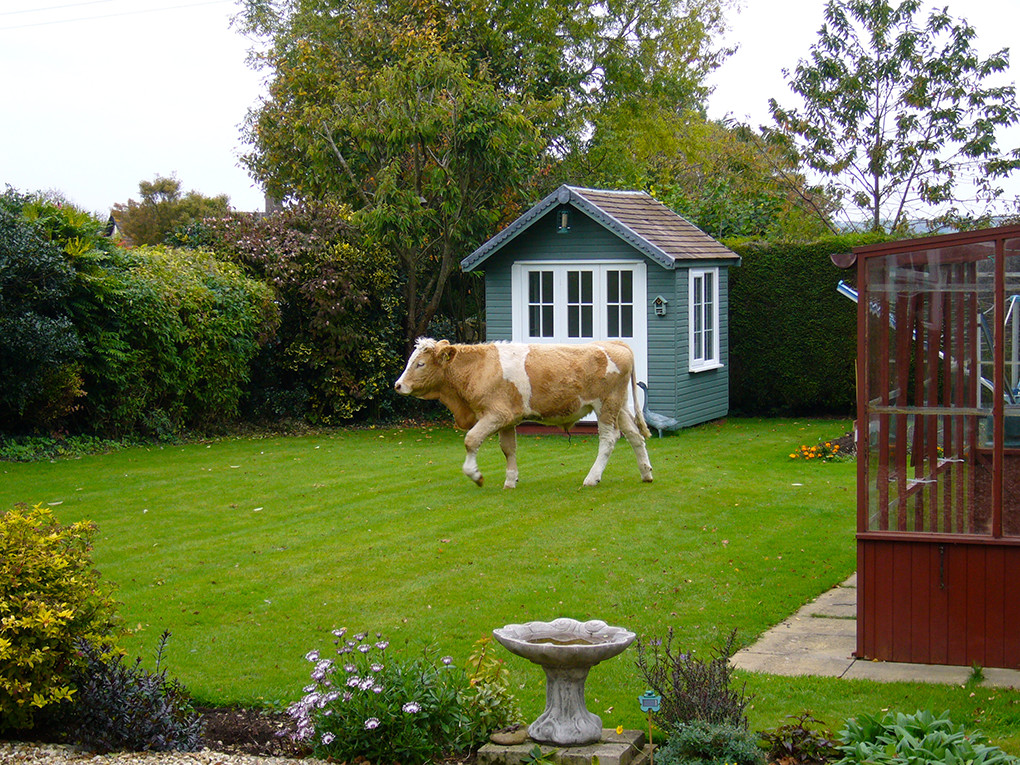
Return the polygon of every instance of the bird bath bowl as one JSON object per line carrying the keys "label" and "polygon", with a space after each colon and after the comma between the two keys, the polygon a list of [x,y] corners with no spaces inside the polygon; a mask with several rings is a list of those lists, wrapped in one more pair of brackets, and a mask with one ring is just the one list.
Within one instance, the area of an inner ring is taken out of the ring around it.
{"label": "bird bath bowl", "polygon": [[567,618],[560,618],[550,622],[530,622],[523,624],[512,624],[493,630],[494,638],[511,652],[541,666],[546,674],[546,709],[528,728],[528,733],[535,741],[563,746],[582,746],[601,740],[602,719],[586,709],[584,687],[590,668],[621,653],[635,640],[635,634],[622,628],[610,626],[599,620],[581,622]]}

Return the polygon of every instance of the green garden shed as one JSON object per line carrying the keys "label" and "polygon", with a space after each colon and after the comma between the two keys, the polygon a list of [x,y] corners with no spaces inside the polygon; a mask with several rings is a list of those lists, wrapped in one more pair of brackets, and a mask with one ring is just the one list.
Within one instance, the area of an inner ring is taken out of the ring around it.
{"label": "green garden shed", "polygon": [[648,409],[674,418],[684,427],[726,416],[729,407],[728,268],[740,263],[737,255],[644,192],[599,190],[562,185],[462,261],[463,271],[484,271],[486,296],[486,339],[534,343],[579,343],[605,339],[623,339],[633,347],[638,379],[648,384]]}

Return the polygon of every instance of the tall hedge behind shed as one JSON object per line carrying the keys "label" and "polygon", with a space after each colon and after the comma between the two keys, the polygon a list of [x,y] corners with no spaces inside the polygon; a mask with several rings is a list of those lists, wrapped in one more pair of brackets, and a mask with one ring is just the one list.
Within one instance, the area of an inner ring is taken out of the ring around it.
{"label": "tall hedge behind shed", "polygon": [[856,311],[854,303],[835,291],[840,280],[855,283],[855,269],[837,269],[829,256],[848,252],[854,247],[879,241],[875,235],[844,235],[808,243],[728,241],[727,245],[742,257],[741,266],[730,271],[730,403],[733,413],[759,415],[852,414],[855,407]]}

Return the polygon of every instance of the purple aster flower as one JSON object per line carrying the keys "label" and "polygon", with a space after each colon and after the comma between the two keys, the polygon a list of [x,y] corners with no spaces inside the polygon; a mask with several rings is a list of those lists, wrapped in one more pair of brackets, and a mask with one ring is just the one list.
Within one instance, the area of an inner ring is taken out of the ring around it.
{"label": "purple aster flower", "polygon": [[363,641],[368,635],[368,633],[362,632],[363,633],[358,633],[354,635],[355,640],[359,642]]}
{"label": "purple aster flower", "polygon": [[320,655],[318,650],[313,649],[305,655],[305,659],[310,662],[316,662],[320,660]]}
{"label": "purple aster flower", "polygon": [[335,739],[335,735],[331,732],[327,732],[322,735],[321,741],[323,745],[328,745],[332,743]]}
{"label": "purple aster flower", "polygon": [[353,688],[360,687],[361,683],[361,679],[356,675],[348,678],[346,684],[348,687]]}
{"label": "purple aster flower", "polygon": [[357,667],[355,665],[351,664],[347,664],[344,666],[344,670],[348,673],[352,674],[356,672],[357,671]]}
{"label": "purple aster flower", "polygon": [[338,638],[342,638],[346,633],[347,629],[346,627],[341,627],[343,628],[334,629],[332,632],[333,635]]}
{"label": "purple aster flower", "polygon": [[352,700],[353,696],[350,692],[345,692],[343,695],[342,700],[345,702],[349,702]]}
{"label": "purple aster flower", "polygon": [[373,730],[377,728],[380,723],[378,719],[374,717],[371,717],[366,720],[364,724],[365,730]]}
{"label": "purple aster flower", "polygon": [[446,666],[450,666],[453,662],[453,660],[451,656],[444,656],[441,660],[442,664]]}
{"label": "purple aster flower", "polygon": [[402,711],[408,714],[414,714],[419,712],[421,708],[417,702],[412,701],[405,703],[402,707]]}
{"label": "purple aster flower", "polygon": [[378,673],[384,669],[384,665],[378,663],[374,663],[369,667],[373,673]]}
{"label": "purple aster flower", "polygon": [[375,645],[378,650],[383,651],[388,647],[389,643],[388,641],[379,641]]}
{"label": "purple aster flower", "polygon": [[375,684],[373,679],[367,677],[361,680],[358,687],[362,690],[370,690]]}
{"label": "purple aster flower", "polygon": [[379,694],[384,690],[382,686],[380,685],[375,685],[371,688],[374,693]]}
{"label": "purple aster flower", "polygon": [[364,654],[367,654],[370,650],[370,646],[366,644],[363,644],[358,646],[358,650]]}

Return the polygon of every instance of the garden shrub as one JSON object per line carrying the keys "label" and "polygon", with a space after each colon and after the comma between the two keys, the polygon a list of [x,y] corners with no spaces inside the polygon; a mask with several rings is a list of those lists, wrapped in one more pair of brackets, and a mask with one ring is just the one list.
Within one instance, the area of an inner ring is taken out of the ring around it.
{"label": "garden shrub", "polygon": [[670,731],[667,742],[655,758],[662,765],[765,765],[766,760],[764,752],[756,743],[756,735],[745,727],[730,722],[712,723],[702,720],[694,720],[675,727]]}
{"label": "garden shrub", "polygon": [[918,711],[912,715],[888,712],[881,717],[865,714],[848,720],[840,734],[841,744],[837,747],[843,755],[836,765],[854,765],[858,763],[872,765],[910,765],[914,763],[956,763],[972,765],[1017,765],[1020,760],[987,743],[987,739],[980,732],[966,733],[962,725],[953,725],[948,711],[936,717],[931,711]]}
{"label": "garden shrub", "polygon": [[[515,707],[511,703],[501,712],[498,703],[491,703],[501,695],[508,702],[505,685],[500,693],[493,689],[491,661],[485,660],[489,679],[476,675],[476,683],[447,656],[437,660],[435,651],[427,648],[420,656],[405,659],[386,652],[389,644],[378,635],[373,642],[365,632],[346,639],[346,629],[334,630],[337,659],[325,658],[317,651],[310,651],[305,658],[313,664],[312,683],[305,687],[305,696],[287,710],[296,724],[295,738],[311,746],[316,757],[351,762],[364,758],[372,762],[399,762],[405,765],[419,765],[448,754],[465,752],[483,743],[493,729],[518,721]],[[485,704],[476,703],[483,692],[478,686],[489,686]]]}
{"label": "garden shrub", "polygon": [[692,722],[702,722],[714,725],[727,725],[746,730],[749,725],[745,711],[750,699],[744,695],[744,686],[738,690],[731,687],[733,670],[730,659],[733,654],[736,635],[735,629],[714,657],[706,661],[690,653],[682,653],[673,646],[674,633],[670,627],[665,643],[655,638],[647,646],[639,639],[637,643],[637,665],[648,687],[661,697],[661,709],[652,716],[662,730],[670,731]]}
{"label": "garden shrub", "polygon": [[194,710],[189,694],[177,680],[167,677],[167,670],[160,667],[170,633],[164,630],[157,647],[155,669],[151,672],[141,667],[141,658],[137,658],[133,665],[125,664],[121,655],[104,651],[84,642],[79,644],[80,659],[72,678],[76,692],[61,721],[62,732],[70,741],[99,752],[119,750],[142,751],[194,750],[199,747],[203,726],[201,716]]}
{"label": "garden shrub", "polygon": [[736,413],[761,415],[792,414],[830,414],[846,416],[855,410],[856,305],[835,291],[840,279],[855,284],[855,271],[839,269],[831,261],[829,256],[879,241],[876,235],[852,235],[827,238],[808,243],[728,241],[727,245],[741,256],[741,264],[729,270],[730,406]]}
{"label": "garden shrub", "polygon": [[47,508],[38,505],[30,509],[15,508],[0,515],[0,730],[27,728],[33,724],[35,712],[73,697],[76,645],[82,641],[101,650],[109,648],[119,635],[119,623],[110,590],[93,568],[90,555],[95,527],[86,521],[62,526]]}
{"label": "garden shrub", "polygon": [[391,415],[407,406],[391,387],[404,364],[403,311],[397,262],[389,251],[364,246],[364,238],[350,227],[347,208],[326,204],[305,204],[260,218],[238,215],[216,220],[208,219],[175,233],[173,241],[210,246],[219,256],[239,262],[249,274],[270,284],[280,305],[281,321],[275,340],[266,346],[257,363],[250,413],[259,418],[301,417],[315,424],[336,424],[353,419]]}
{"label": "garden shrub", "polygon": [[74,278],[74,270],[67,263],[58,246],[24,216],[33,199],[8,189],[0,198],[0,376],[4,380],[0,390],[0,430],[12,432],[47,426],[72,410],[76,399],[81,395],[79,371],[75,363],[81,352],[80,341],[66,306]]}
{"label": "garden shrub", "polygon": [[169,439],[184,429],[228,421],[237,414],[239,400],[245,394],[253,360],[272,332],[276,314],[268,287],[244,276],[237,266],[219,261],[207,252],[146,246],[133,250],[118,250],[96,259],[80,277],[81,288],[74,309],[87,351],[83,364],[87,399],[78,422],[82,430],[90,427],[109,436],[137,432]]}
{"label": "garden shrub", "polygon": [[794,721],[773,729],[761,732],[762,744],[769,762],[789,762],[804,765],[822,765],[838,758],[840,753],[836,745],[833,735],[828,729],[812,727],[812,724],[822,724],[807,711],[798,716],[787,716]]}

